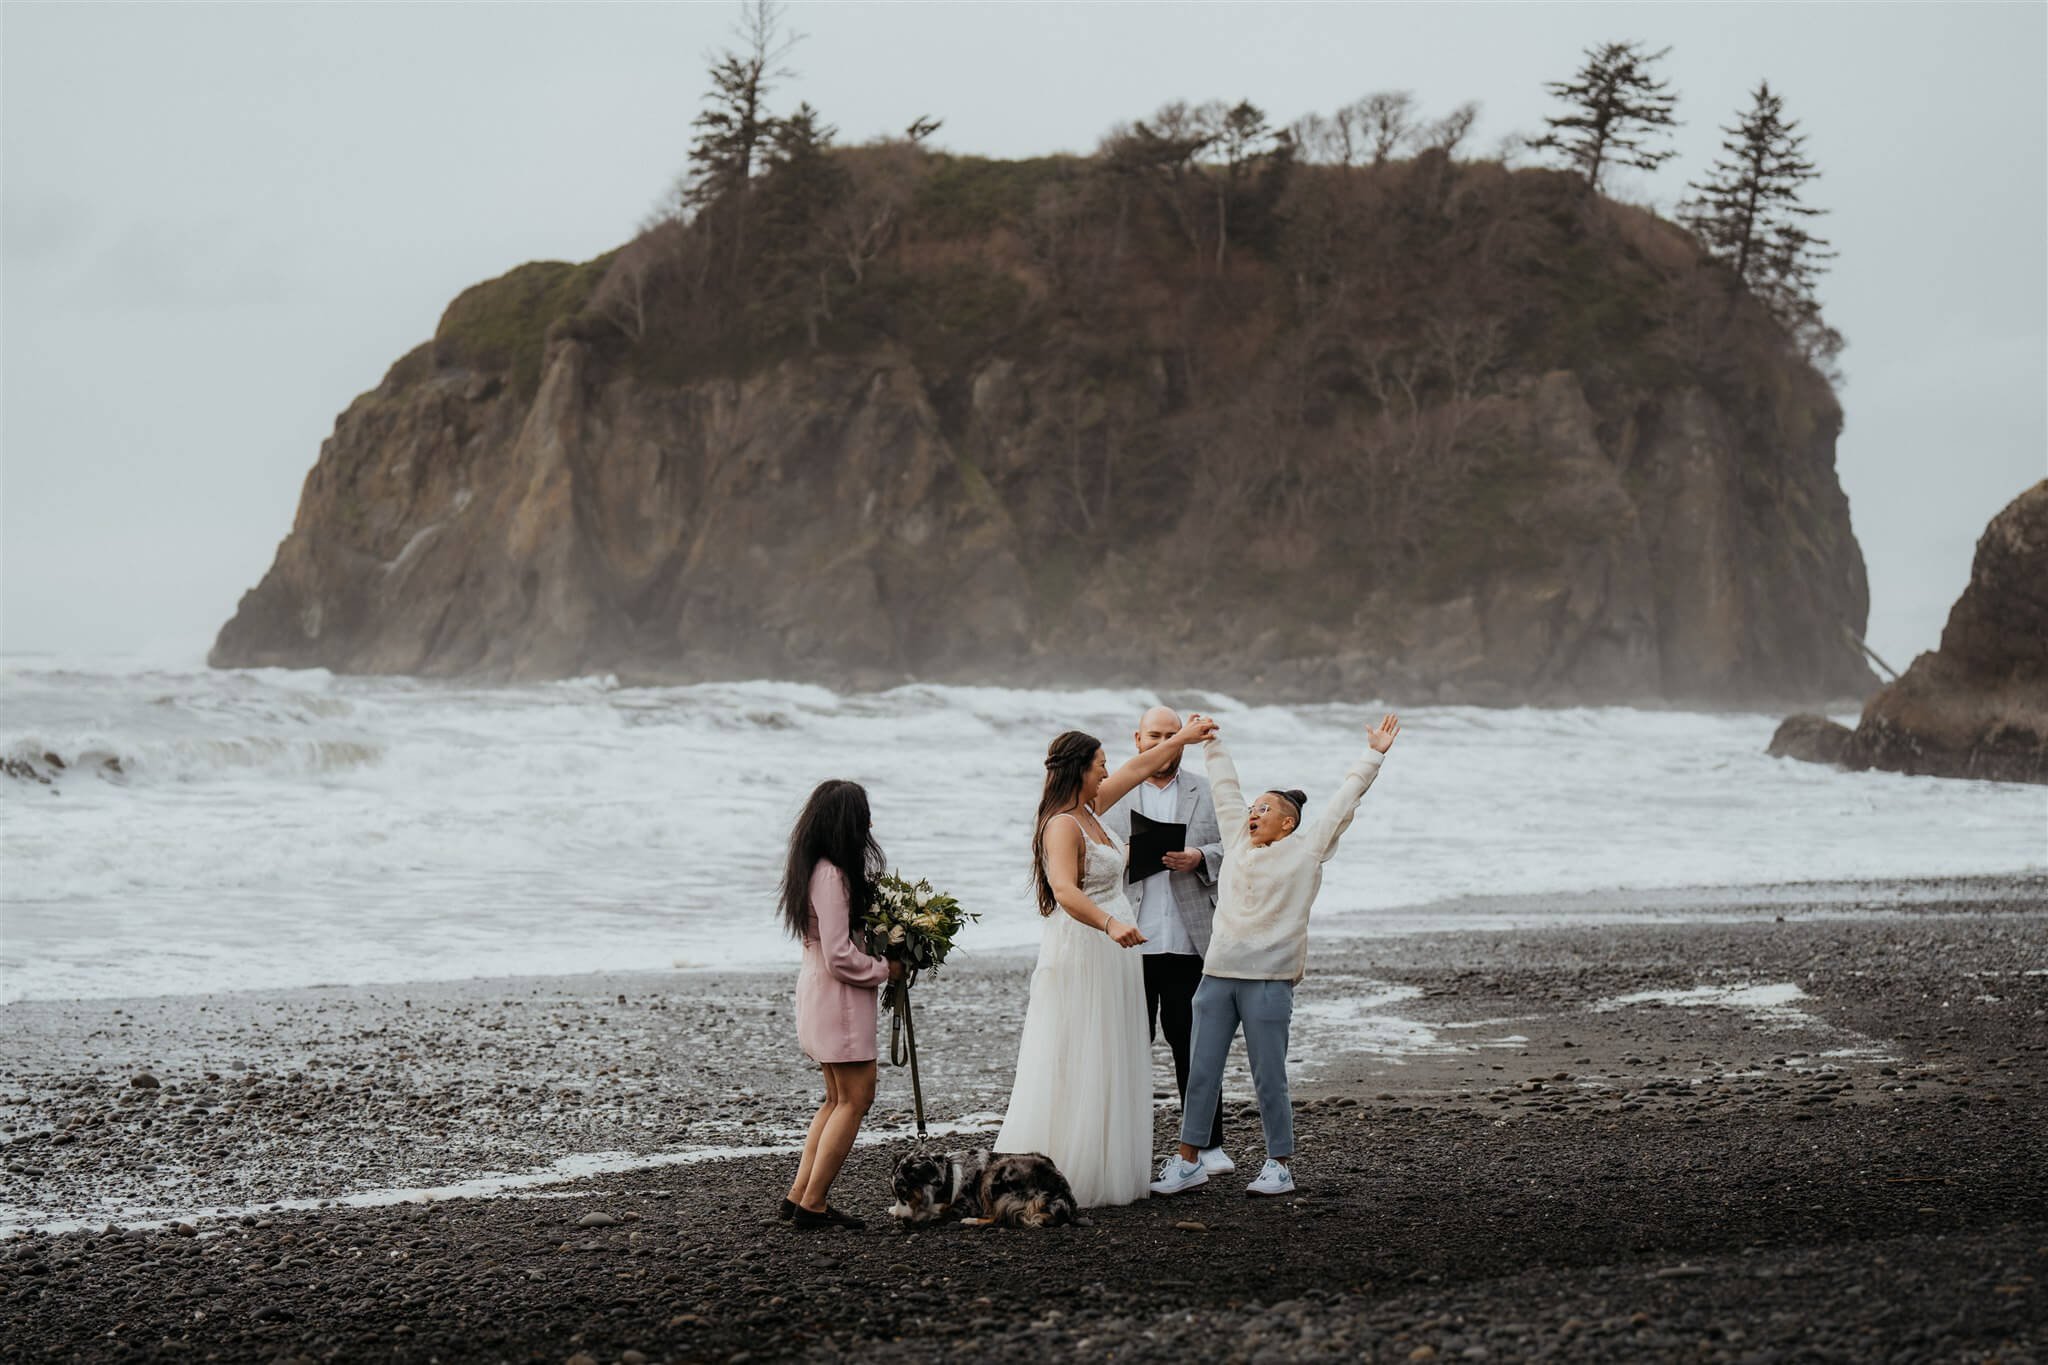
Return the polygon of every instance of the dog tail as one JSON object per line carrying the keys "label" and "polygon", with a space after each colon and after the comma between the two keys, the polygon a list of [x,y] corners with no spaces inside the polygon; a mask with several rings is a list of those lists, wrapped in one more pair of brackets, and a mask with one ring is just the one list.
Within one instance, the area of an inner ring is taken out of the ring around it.
{"label": "dog tail", "polygon": [[998,1196],[992,1207],[985,1211],[998,1224],[1012,1226],[1039,1226],[1037,1208],[1043,1202],[1041,1197],[1005,1193]]}

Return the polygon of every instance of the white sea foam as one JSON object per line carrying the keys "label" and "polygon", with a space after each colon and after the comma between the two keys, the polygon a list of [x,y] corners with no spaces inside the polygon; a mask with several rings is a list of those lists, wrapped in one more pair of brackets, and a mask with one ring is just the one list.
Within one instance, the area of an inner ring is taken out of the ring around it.
{"label": "white sea foam", "polygon": [[[491,1173],[431,1186],[377,1188],[321,1197],[299,1197],[245,1204],[176,1208],[152,1204],[122,1204],[103,1200],[89,1212],[53,1218],[39,1209],[0,1204],[0,1239],[31,1229],[54,1235],[111,1225],[133,1230],[164,1228],[173,1224],[330,1207],[386,1207],[401,1204],[427,1204],[446,1200],[507,1197],[568,1199],[587,1192],[552,1188],[606,1175],[723,1160],[798,1153],[803,1149],[804,1129],[775,1131],[778,1142],[743,1146],[708,1146],[648,1153],[616,1151],[578,1153],[560,1157],[533,1171]],[[956,1121],[928,1123],[927,1135],[933,1137],[984,1137],[992,1126],[980,1115],[967,1115]],[[869,1146],[901,1139],[903,1132],[870,1127],[856,1137],[856,1145]]]}
{"label": "white sea foam", "polygon": [[[52,752],[71,765],[51,786],[0,778],[0,999],[102,996],[582,970],[791,964],[796,950],[776,931],[772,909],[787,826],[811,785],[833,775],[870,785],[880,838],[895,864],[947,886],[984,914],[963,952],[1029,950],[1040,929],[1027,892],[1028,834],[1046,740],[1069,726],[1096,732],[1120,758],[1146,693],[917,686],[845,697],[818,686],[774,682],[629,689],[606,677],[509,689],[274,670],[237,672],[14,659],[0,672],[0,754],[36,760]],[[1385,932],[1449,923],[1429,902],[1497,894],[2010,872],[2042,867],[2044,798],[2037,788],[1839,772],[1764,756],[1774,717],[1608,709],[1518,710],[1440,707],[1406,710],[1403,738],[1326,877],[1317,932]],[[1268,707],[1211,695],[1247,780],[1328,794],[1381,704]]]}
{"label": "white sea foam", "polygon": [[1317,974],[1309,988],[1297,995],[1294,1006],[1294,1048],[1311,1060],[1305,1075],[1313,1075],[1318,1065],[1344,1054],[1367,1053],[1393,1065],[1404,1065],[1412,1058],[1523,1047],[1529,1042],[1525,1035],[1504,1031],[1526,1019],[1504,1018],[1428,1023],[1408,1017],[1396,1008],[1424,996],[1423,988],[1342,974]]}
{"label": "white sea foam", "polygon": [[1756,1020],[1785,1027],[1817,1027],[1819,1022],[1797,1003],[1807,998],[1805,992],[1793,982],[1760,984],[1704,985],[1682,990],[1649,990],[1629,993],[1602,1000],[1592,1007],[1597,1011],[1606,1012],[1636,1006],[1692,1008],[1711,1007],[1734,1011]]}

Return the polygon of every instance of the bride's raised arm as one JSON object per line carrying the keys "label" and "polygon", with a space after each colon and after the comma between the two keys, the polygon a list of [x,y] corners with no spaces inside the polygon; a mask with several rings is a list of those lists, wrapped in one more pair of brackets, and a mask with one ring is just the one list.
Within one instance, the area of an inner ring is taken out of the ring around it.
{"label": "bride's raised arm", "polygon": [[1170,765],[1179,758],[1187,745],[1205,741],[1217,731],[1215,720],[1200,714],[1192,714],[1179,732],[1169,739],[1130,759],[1107,776],[1098,790],[1094,804],[1096,813],[1106,812],[1140,783]]}

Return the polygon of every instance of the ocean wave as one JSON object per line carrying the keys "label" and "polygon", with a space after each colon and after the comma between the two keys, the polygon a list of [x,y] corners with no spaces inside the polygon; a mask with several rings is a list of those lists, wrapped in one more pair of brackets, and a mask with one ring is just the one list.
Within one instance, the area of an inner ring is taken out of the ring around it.
{"label": "ocean wave", "polygon": [[88,776],[121,782],[190,782],[216,775],[261,771],[287,775],[332,774],[375,765],[386,757],[386,745],[360,740],[254,736],[167,740],[126,744],[53,742],[30,736],[0,742],[0,768],[8,777],[49,785]]}
{"label": "ocean wave", "polygon": [[126,768],[119,755],[105,750],[90,749],[73,752],[69,758],[50,747],[29,738],[6,746],[5,752],[0,754],[0,776],[19,782],[49,787],[78,773],[121,779],[127,777]]}
{"label": "ocean wave", "polygon": [[[784,961],[789,952],[772,913],[789,824],[818,780],[842,776],[869,784],[878,835],[892,866],[932,879],[984,914],[966,951],[1028,951],[1043,929],[1028,892],[1030,828],[1047,740],[1068,727],[1095,733],[1119,762],[1152,692],[1131,688],[1047,690],[914,683],[864,694],[773,680],[636,688],[605,678],[522,686],[260,672],[54,674],[15,666],[0,673],[0,754],[50,778],[0,781],[7,996],[230,988],[236,983],[432,979],[488,972]],[[1755,714],[1429,707],[1404,710],[1407,729],[1325,877],[1319,925],[1452,898],[1639,887],[2008,872],[2041,865],[2039,791],[1782,763],[1764,755],[1775,718]],[[1256,696],[1170,693],[1168,699],[1219,714],[1246,782],[1330,793],[1385,704],[1262,705]]]}

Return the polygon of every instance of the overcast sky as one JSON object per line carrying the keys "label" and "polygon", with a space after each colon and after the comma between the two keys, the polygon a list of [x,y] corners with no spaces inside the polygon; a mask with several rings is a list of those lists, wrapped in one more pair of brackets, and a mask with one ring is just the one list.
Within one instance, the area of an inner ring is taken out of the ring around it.
{"label": "overcast sky", "polygon": [[[301,483],[338,411],[423,338],[459,289],[533,258],[588,259],[630,236],[681,168],[708,50],[726,41],[737,7],[556,5],[101,6],[6,3],[0,19],[0,650],[198,658],[290,526]],[[1545,80],[1570,75],[1587,43],[1631,37],[1673,48],[1665,68],[1680,96],[1679,158],[1624,190],[1669,212],[1759,78],[1781,91],[1824,175],[1811,194],[1841,257],[1822,287],[1828,316],[1849,338],[1840,470],[1873,583],[1872,643],[1897,666],[1935,642],[1986,519],[2047,469],[2048,7],[2037,4],[1231,6],[796,4],[801,43],[783,103],[806,97],[850,140],[900,129],[921,114],[944,118],[940,146],[999,157],[1092,149],[1102,130],[1172,98],[1249,97],[1280,123],[1384,88],[1411,88],[1431,110],[1481,100],[1474,150],[1541,125]]]}

